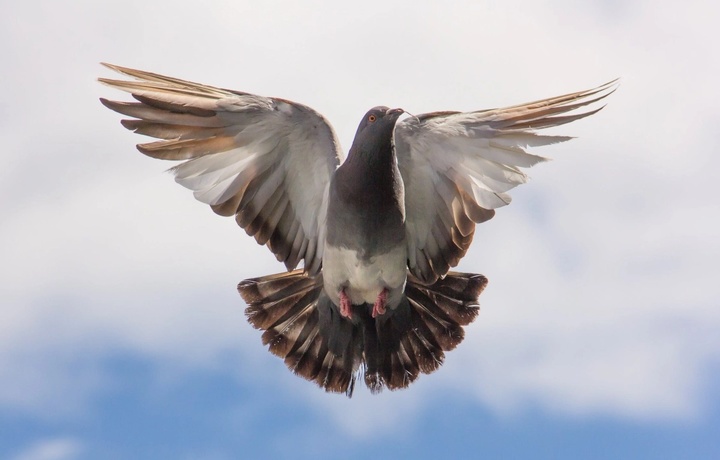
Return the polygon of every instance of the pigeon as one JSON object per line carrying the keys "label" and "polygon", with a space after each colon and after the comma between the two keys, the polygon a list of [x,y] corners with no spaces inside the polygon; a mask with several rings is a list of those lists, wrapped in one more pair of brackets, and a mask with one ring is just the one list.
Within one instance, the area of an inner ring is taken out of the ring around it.
{"label": "pigeon", "polygon": [[440,111],[415,116],[400,108],[374,107],[363,116],[346,159],[330,122],[312,108],[289,100],[215,87],[109,64],[103,65],[133,80],[99,79],[101,83],[132,94],[134,103],[99,99],[107,108],[131,118],[120,121],[126,129],[158,140],[137,145],[139,152],[156,159],[182,161],[171,169],[176,181],[220,216],[234,216],[238,225],[285,264],[286,272],[241,281],[237,288],[247,305],[246,316],[251,325],[262,331],[262,342],[296,374],[330,392],[352,394],[357,380],[362,379],[371,392],[406,388],[422,374],[434,372],[464,337],[464,328],[479,315],[478,298],[489,281],[483,275],[453,271],[472,243],[476,224],[491,220],[497,208],[510,204],[509,190],[529,180],[523,170],[547,159],[526,150],[566,141],[571,137],[536,132],[594,115],[605,106],[597,104],[617,89],[617,79],[592,89],[509,107],[468,112]]}

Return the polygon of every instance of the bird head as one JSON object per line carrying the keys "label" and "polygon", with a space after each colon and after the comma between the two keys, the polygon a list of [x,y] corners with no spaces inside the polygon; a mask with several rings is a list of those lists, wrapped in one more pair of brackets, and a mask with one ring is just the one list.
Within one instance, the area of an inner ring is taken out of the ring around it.
{"label": "bird head", "polygon": [[351,151],[361,146],[390,144],[392,137],[395,125],[398,119],[405,111],[399,108],[391,109],[384,106],[378,106],[369,110],[362,119],[358,127]]}

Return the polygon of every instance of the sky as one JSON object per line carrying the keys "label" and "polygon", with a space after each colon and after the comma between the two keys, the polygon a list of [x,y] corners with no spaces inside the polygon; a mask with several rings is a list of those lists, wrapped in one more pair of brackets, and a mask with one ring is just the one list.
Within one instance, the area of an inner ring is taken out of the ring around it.
{"label": "sky", "polygon": [[[720,269],[719,149],[718,124],[720,57],[716,51],[718,6],[703,1],[593,0],[412,2],[402,1],[332,2],[34,1],[0,3],[0,136],[3,141],[0,192],[0,458],[16,460],[306,458],[363,458],[720,459]],[[552,131],[578,139],[533,151],[554,160],[530,169],[531,182],[512,191],[513,203],[475,231],[475,242],[458,269],[486,275],[491,282],[480,298],[481,313],[442,367],[405,390],[372,395],[363,387],[351,399],[327,393],[291,373],[260,344],[260,333],[247,324],[235,285],[243,279],[281,271],[283,267],[230,220],[215,215],[164,172],[173,165],[142,156],[133,146],[143,139],[121,128],[118,115],[99,105],[98,97],[126,99],[125,95],[97,83],[96,77],[113,77],[102,61],[304,103],[328,117],[346,150],[364,112],[375,105],[402,107],[413,113],[500,107],[586,89],[620,76],[622,84],[601,113]]]}

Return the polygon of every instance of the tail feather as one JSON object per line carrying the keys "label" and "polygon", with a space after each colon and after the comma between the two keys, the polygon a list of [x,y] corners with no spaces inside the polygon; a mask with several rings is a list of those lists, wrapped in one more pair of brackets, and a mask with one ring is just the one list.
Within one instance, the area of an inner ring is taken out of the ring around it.
{"label": "tail feather", "polygon": [[438,315],[447,321],[454,322],[462,326],[470,324],[477,316],[479,312],[477,300],[487,284],[487,278],[482,275],[450,272],[447,276],[429,287],[413,277],[409,277],[406,292],[408,296],[423,304],[426,309],[436,312],[441,311]]}
{"label": "tail feather", "polygon": [[414,319],[413,326],[409,332],[410,342],[413,350],[416,355],[421,372],[427,374],[434,372],[444,362],[444,354],[442,350],[432,334],[424,323],[424,319],[418,314]]}
{"label": "tail feather", "polygon": [[416,308],[421,320],[418,325],[419,330],[422,332],[426,339],[436,346],[447,351],[454,349],[457,345],[464,337],[462,326],[446,317],[441,309],[434,305],[429,298],[418,294],[417,298],[410,301],[412,305]]}
{"label": "tail feather", "polygon": [[384,374],[383,378],[388,389],[393,390],[407,387],[412,382],[417,378],[421,370],[415,355],[409,350],[402,346],[402,340],[396,353],[389,353],[389,359],[385,358],[385,365],[382,370]]}
{"label": "tail feather", "polygon": [[353,306],[353,321],[342,316],[323,291],[322,275],[311,277],[298,270],[246,280],[238,285],[238,290],[248,305],[246,315],[253,326],[264,331],[262,340],[272,353],[282,358],[290,370],[296,374],[316,383],[327,391],[352,394],[357,376],[364,373],[364,383],[374,394],[386,387],[391,390],[408,387],[422,373],[428,374],[436,370],[444,361],[444,353],[455,348],[464,338],[464,327],[474,320],[480,310],[476,300],[487,284],[487,279],[481,275],[450,272],[442,279],[427,286],[409,274],[404,297],[398,307],[377,318],[371,316],[372,305]]}
{"label": "tail feather", "polygon": [[[242,281],[238,286],[238,290],[248,305],[246,312],[249,322],[255,327],[264,331],[262,338],[263,345],[269,345],[269,351],[283,359],[288,368],[296,374],[317,383],[328,391],[345,393],[351,396],[354,386],[355,373],[360,364],[359,353],[353,350],[353,346],[356,342],[351,322],[339,328],[339,332],[350,333],[346,340],[327,341],[328,337],[319,323],[331,315],[332,304],[322,291],[322,276],[311,277],[298,270],[290,272],[266,276]],[[329,343],[335,346],[332,350],[328,347]]]}

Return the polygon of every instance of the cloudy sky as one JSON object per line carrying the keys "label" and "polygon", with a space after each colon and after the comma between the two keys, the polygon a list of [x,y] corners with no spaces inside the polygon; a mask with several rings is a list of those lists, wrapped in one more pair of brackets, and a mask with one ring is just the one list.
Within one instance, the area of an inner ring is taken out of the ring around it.
{"label": "cloudy sky", "polygon": [[[720,340],[719,237],[720,159],[717,27],[718,7],[699,1],[670,2],[643,0],[452,2],[368,1],[345,6],[333,1],[99,2],[3,2],[0,6],[0,135],[3,139],[0,201],[0,457],[14,460],[289,458],[430,458],[720,458]],[[514,202],[476,232],[474,246],[459,269],[486,274],[491,283],[481,298],[482,313],[437,373],[422,377],[408,390],[373,396],[361,388],[351,400],[324,392],[287,371],[281,361],[269,354],[243,316],[244,305],[234,288],[241,279],[279,271],[283,268],[230,220],[217,217],[163,172],[171,165],[142,156],[133,146],[142,139],[120,127],[119,116],[98,104],[98,97],[126,97],[95,82],[98,76],[112,76],[100,60],[230,88],[304,102],[327,116],[347,149],[361,116],[373,105],[400,106],[414,113],[498,107],[584,89],[621,77],[623,83],[600,114],[556,130],[579,139],[535,151],[555,160],[531,169],[532,182],[513,191]]]}

